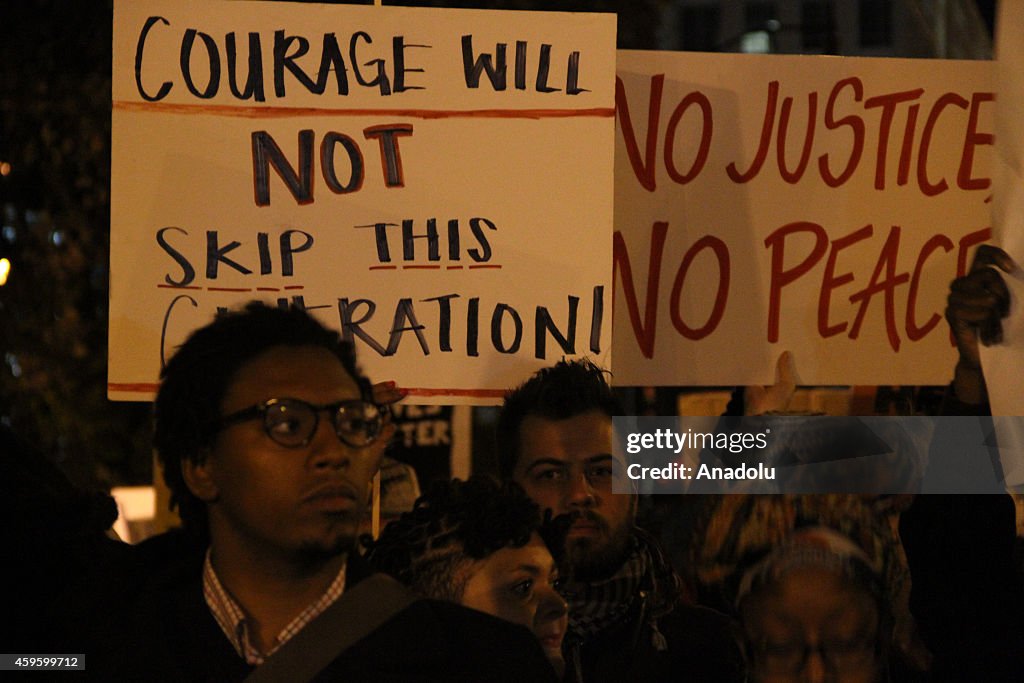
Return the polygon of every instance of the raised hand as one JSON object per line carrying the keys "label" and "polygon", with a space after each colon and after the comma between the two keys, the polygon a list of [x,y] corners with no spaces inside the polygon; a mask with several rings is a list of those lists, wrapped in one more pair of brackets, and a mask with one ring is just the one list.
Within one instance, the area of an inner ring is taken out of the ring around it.
{"label": "raised hand", "polygon": [[1000,272],[1011,273],[1018,267],[1006,252],[992,245],[981,245],[977,250],[969,272],[951,283],[945,314],[959,353],[953,385],[959,399],[967,403],[983,403],[987,394],[980,364],[979,344],[989,345],[1001,343],[1003,337],[1002,320],[1009,313],[1010,295]]}

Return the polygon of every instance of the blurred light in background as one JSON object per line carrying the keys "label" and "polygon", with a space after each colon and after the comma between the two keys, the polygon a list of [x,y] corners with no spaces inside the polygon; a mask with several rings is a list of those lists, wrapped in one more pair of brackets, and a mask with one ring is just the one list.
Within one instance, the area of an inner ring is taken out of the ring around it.
{"label": "blurred light in background", "polygon": [[153,520],[155,515],[156,495],[154,486],[134,486],[130,487],[115,487],[111,489],[111,494],[116,502],[119,515],[113,526],[114,530],[121,539],[130,543],[137,543],[153,535]]}
{"label": "blurred light in background", "polygon": [[22,370],[17,358],[14,354],[8,352],[5,354],[4,361],[9,366],[12,376],[16,378],[20,377],[22,373]]}
{"label": "blurred light in background", "polygon": [[755,54],[767,54],[772,52],[771,35],[766,31],[753,31],[743,34],[740,40],[740,48],[741,52]]}
{"label": "blurred light in background", "polygon": [[11,268],[11,264],[8,258],[0,258],[0,287],[6,284]]}

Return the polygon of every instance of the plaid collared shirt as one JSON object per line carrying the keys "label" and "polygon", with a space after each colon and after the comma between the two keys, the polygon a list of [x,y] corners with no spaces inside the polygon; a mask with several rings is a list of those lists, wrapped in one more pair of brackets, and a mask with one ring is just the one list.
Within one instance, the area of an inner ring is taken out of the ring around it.
{"label": "plaid collared shirt", "polygon": [[213,616],[236,651],[248,664],[259,665],[340,597],[344,591],[347,565],[343,566],[331,584],[319,598],[308,606],[279,633],[269,650],[262,653],[252,640],[250,618],[222,585],[213,568],[208,550],[205,560],[203,571],[203,591],[205,600]]}

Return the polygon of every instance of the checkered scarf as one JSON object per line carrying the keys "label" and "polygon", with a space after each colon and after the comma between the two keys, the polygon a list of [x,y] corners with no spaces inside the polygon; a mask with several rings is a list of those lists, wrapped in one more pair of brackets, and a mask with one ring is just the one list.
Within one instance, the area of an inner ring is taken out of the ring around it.
{"label": "checkered scarf", "polygon": [[584,584],[572,584],[566,588],[564,595],[569,605],[569,632],[585,640],[602,631],[625,615],[639,595],[642,582],[651,570],[652,558],[647,546],[634,536],[628,557],[619,570],[608,579]]}

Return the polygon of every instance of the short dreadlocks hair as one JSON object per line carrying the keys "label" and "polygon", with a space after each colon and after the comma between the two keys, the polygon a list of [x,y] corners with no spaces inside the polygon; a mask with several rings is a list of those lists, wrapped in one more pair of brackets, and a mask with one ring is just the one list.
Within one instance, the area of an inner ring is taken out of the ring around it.
{"label": "short dreadlocks hair", "polygon": [[471,574],[467,570],[474,561],[481,560],[504,548],[526,546],[534,532],[540,533],[549,549],[560,547],[558,537],[566,533],[562,521],[543,523],[539,508],[515,482],[499,483],[490,477],[476,475],[466,480],[435,481],[428,492],[417,500],[413,509],[387,525],[378,539],[362,538],[367,549],[366,558],[376,570],[387,573],[425,597],[460,602]]}
{"label": "short dreadlocks hair", "polygon": [[506,394],[497,425],[497,448],[500,474],[503,479],[510,479],[515,469],[520,449],[520,427],[524,419],[531,415],[552,420],[562,420],[595,410],[611,417],[624,414],[623,406],[613,392],[607,380],[608,373],[588,359],[563,360],[553,366],[541,369],[523,384]]}
{"label": "short dreadlocks hair", "polygon": [[366,397],[372,395],[369,381],[358,371],[352,345],[341,340],[339,333],[325,327],[301,308],[284,306],[273,307],[255,300],[241,310],[222,312],[209,324],[194,331],[166,364],[161,373],[161,383],[155,403],[154,445],[171,495],[171,508],[177,506],[185,528],[205,539],[207,531],[206,505],[188,490],[181,471],[182,461],[203,462],[216,434],[212,426],[220,416],[222,399],[240,368],[262,353],[274,347],[312,346],[325,348],[335,355]]}

